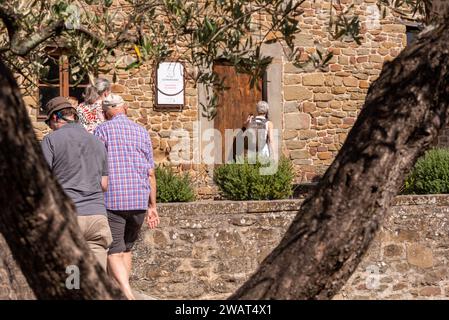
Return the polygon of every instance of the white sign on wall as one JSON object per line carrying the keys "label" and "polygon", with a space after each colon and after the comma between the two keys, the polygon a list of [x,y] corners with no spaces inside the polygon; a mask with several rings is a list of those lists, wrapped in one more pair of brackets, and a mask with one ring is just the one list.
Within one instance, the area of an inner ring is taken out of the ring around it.
{"label": "white sign on wall", "polygon": [[184,73],[184,64],[177,62],[163,62],[158,65],[157,69],[156,90],[156,106],[184,106],[184,92],[185,88]]}

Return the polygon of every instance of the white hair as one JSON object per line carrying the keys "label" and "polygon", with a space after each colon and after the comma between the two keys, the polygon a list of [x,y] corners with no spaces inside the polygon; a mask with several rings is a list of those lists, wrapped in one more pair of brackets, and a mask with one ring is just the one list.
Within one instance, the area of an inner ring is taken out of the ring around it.
{"label": "white hair", "polygon": [[111,85],[109,81],[109,80],[102,78],[97,78],[94,85],[91,85],[87,86],[83,94],[84,101],[89,104],[93,104],[94,102],[98,100],[99,97],[103,95],[103,93],[108,92],[111,90]]}
{"label": "white hair", "polygon": [[267,114],[269,109],[269,104],[265,101],[259,101],[256,105],[256,109],[257,113],[262,114]]}
{"label": "white hair", "polygon": [[95,87],[97,91],[98,94],[101,95],[105,92],[111,90],[111,86],[110,81],[104,78],[97,78],[95,82]]}

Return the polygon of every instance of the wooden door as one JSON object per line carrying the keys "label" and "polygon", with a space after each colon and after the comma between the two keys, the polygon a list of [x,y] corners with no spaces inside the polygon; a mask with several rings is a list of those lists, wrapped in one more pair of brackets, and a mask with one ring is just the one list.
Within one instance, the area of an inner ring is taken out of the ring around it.
{"label": "wooden door", "polygon": [[[234,158],[235,154],[233,146],[225,143],[225,129],[242,129],[247,118],[251,114],[256,115],[256,105],[258,101],[262,100],[262,80],[260,80],[259,85],[251,88],[250,83],[250,76],[242,73],[237,73],[235,67],[221,63],[214,64],[214,70],[220,77],[224,79],[224,85],[227,89],[219,94],[217,113],[214,119],[214,128],[220,131],[221,135],[221,158],[224,164],[229,160]],[[216,153],[217,157],[220,154]]]}

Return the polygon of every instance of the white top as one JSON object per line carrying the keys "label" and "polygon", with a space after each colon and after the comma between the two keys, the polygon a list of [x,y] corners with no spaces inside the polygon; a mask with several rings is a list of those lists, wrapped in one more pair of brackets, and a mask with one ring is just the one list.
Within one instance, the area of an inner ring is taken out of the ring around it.
{"label": "white top", "polygon": [[[259,156],[265,157],[269,157],[270,156],[269,145],[267,140],[268,136],[268,125],[269,121],[268,120],[265,124],[265,141],[267,141],[267,143],[265,143],[263,149],[259,151],[260,153],[260,155]],[[265,119],[265,116],[263,116],[259,115],[254,118]]]}

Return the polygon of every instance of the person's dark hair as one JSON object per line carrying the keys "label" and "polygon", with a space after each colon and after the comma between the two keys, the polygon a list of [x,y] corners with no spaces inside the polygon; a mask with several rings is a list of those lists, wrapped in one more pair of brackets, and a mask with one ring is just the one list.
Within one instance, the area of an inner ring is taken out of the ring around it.
{"label": "person's dark hair", "polygon": [[[54,113],[52,114],[56,114],[58,118],[68,122],[77,122],[79,118],[77,113],[75,109],[73,108],[65,108]],[[73,117],[73,120],[67,118],[72,117]]]}

